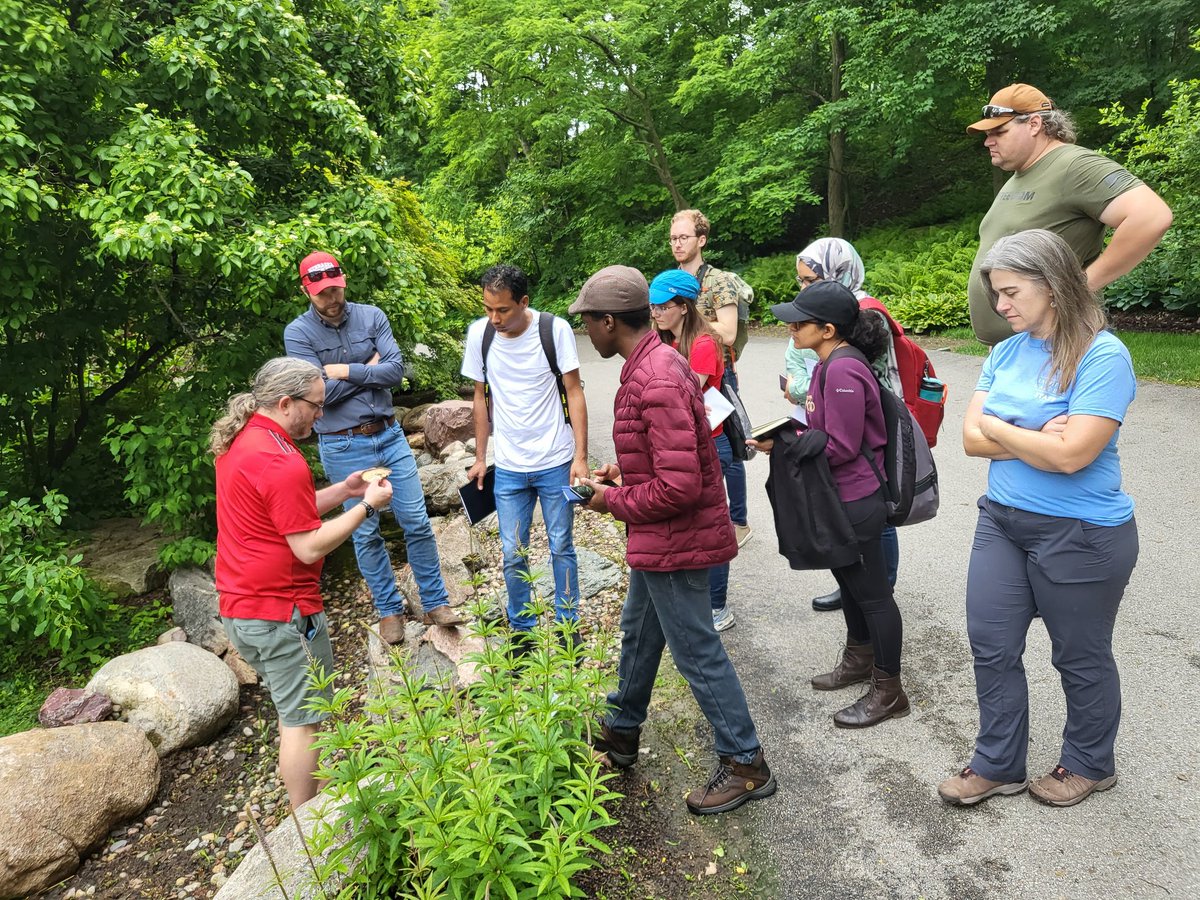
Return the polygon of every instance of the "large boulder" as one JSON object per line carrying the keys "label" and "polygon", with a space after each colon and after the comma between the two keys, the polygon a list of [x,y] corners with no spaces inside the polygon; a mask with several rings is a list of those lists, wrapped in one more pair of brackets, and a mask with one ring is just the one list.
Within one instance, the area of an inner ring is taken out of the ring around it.
{"label": "large boulder", "polygon": [[159,565],[159,553],[166,541],[158,529],[142,525],[138,519],[104,519],[93,529],[91,540],[84,549],[82,563],[93,580],[105,588],[121,596],[145,593],[162,587],[166,580],[166,575]]}
{"label": "large boulder", "polygon": [[406,434],[423,431],[427,412],[434,404],[425,403],[413,407],[406,412],[401,419],[402,428]]}
{"label": "large boulder", "polygon": [[[441,572],[452,606],[461,606],[473,597],[473,590],[467,582],[480,567],[479,552],[472,539],[471,529],[465,517],[455,516],[433,522],[433,529],[438,548]],[[410,614],[419,617],[423,615],[418,588],[411,566],[406,563],[398,572],[397,580],[399,589],[406,600]]]}
{"label": "large boulder", "polygon": [[121,707],[128,722],[142,729],[161,757],[176,750],[204,743],[216,736],[237,712],[239,696],[238,679],[220,658],[190,643],[171,642],[146,648],[112,659],[101,668],[87,685],[88,690],[104,694]]}
{"label": "large boulder", "polygon": [[434,515],[443,515],[452,511],[461,510],[462,506],[458,488],[467,483],[466,470],[460,464],[431,464],[419,468],[418,472],[425,498],[428,511]]}
{"label": "large boulder", "polygon": [[334,875],[321,886],[316,883],[310,859],[319,865],[325,860],[311,848],[311,835],[323,818],[335,816],[340,805],[337,800],[326,794],[319,794],[296,809],[295,816],[283,820],[273,831],[266,835],[265,844],[259,843],[250,850],[215,896],[215,900],[274,900],[283,896],[295,900],[312,900],[337,896],[344,878]]}
{"label": "large boulder", "polygon": [[368,661],[373,675],[368,686],[370,694],[375,695],[380,691],[398,690],[405,677],[398,666],[405,666],[413,676],[426,676],[432,684],[446,683],[451,690],[458,690],[482,679],[475,663],[466,658],[469,654],[482,653],[486,646],[483,638],[470,632],[466,626],[451,627],[427,626],[411,621],[406,624],[405,643],[399,647],[394,648],[379,637],[376,625],[368,628]]}
{"label": "large boulder", "polygon": [[[600,593],[624,585],[625,572],[622,566],[588,548],[576,546],[580,595],[582,600],[588,600]],[[531,564],[540,571],[534,585],[534,591],[547,598],[551,598],[554,593],[553,575],[550,569],[550,561],[547,556],[539,567],[535,561]]]}
{"label": "large boulder", "polygon": [[424,424],[426,447],[437,453],[454,442],[465,442],[474,436],[473,402],[461,400],[451,400],[436,404],[427,411]]}
{"label": "large boulder", "polygon": [[0,852],[0,898],[14,898],[34,894],[70,875],[79,867],[81,854],[102,840],[115,825],[141,812],[154,797],[159,787],[160,766],[157,754],[141,730],[124,722],[102,722],[49,730],[36,729],[0,739]]}
{"label": "large boulder", "polygon": [[219,613],[219,601],[213,576],[205,569],[189,567],[178,569],[171,574],[169,581],[169,590],[172,599],[174,623],[186,632],[188,641],[218,655],[225,653],[231,646]]}

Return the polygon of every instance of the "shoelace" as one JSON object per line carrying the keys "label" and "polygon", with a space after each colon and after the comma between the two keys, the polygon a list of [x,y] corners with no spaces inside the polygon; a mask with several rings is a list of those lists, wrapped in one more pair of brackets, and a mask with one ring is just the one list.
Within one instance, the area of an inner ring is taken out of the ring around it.
{"label": "shoelace", "polygon": [[732,777],[732,769],[721,761],[715,769],[706,785],[707,791],[714,791],[719,788]]}
{"label": "shoelace", "polygon": [[1060,782],[1065,782],[1068,778],[1072,777],[1073,773],[1063,767],[1064,766],[1059,765],[1051,772],[1051,776]]}
{"label": "shoelace", "polygon": [[968,766],[963,768],[959,775],[961,777],[965,779],[977,774],[970,766]]}

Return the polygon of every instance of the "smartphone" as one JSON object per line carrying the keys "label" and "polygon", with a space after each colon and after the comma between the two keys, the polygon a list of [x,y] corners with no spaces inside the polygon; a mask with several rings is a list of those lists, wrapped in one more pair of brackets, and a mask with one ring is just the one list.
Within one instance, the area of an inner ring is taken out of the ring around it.
{"label": "smartphone", "polygon": [[589,499],[579,494],[573,486],[564,486],[562,489],[564,497],[568,503],[582,503]]}
{"label": "smartphone", "polygon": [[781,390],[786,391],[787,389],[787,377],[784,373],[779,376],[779,385]]}

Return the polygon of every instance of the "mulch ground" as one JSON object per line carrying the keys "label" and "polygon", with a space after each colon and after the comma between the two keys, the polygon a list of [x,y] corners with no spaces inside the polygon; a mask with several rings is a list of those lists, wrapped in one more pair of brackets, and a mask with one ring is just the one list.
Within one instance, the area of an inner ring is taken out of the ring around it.
{"label": "mulch ground", "polygon": [[[272,706],[261,688],[243,688],[238,714],[215,742],[163,758],[160,791],[140,818],[115,828],[72,877],[38,896],[43,899],[82,898],[212,898],[258,839],[254,818],[265,833],[280,825],[289,808],[277,772],[278,729]],[[599,835],[614,851],[578,883],[587,897],[646,898],[722,897],[744,892],[757,876],[743,860],[749,856],[748,841],[736,826],[722,830],[686,814],[681,795],[704,780],[711,762],[707,726],[678,675],[667,662],[651,718],[662,724],[646,728],[640,765],[618,775],[611,787],[624,795],[612,811],[619,823]],[[326,572],[324,587],[335,656],[344,673],[365,672],[367,663],[363,628],[375,620],[369,597],[349,555],[349,566]],[[583,514],[577,518],[576,543],[616,559],[623,559],[622,541],[611,524]],[[590,629],[616,627],[624,589],[600,595],[580,610]],[[495,564],[487,570],[487,590],[500,590],[503,578]],[[535,530],[534,560],[545,557],[543,532]]]}

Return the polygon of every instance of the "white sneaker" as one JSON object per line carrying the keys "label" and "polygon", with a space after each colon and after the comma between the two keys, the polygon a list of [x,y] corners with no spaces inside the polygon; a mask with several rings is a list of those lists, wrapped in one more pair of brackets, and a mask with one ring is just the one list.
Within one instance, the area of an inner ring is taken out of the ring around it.
{"label": "white sneaker", "polygon": [[745,546],[752,536],[752,528],[748,525],[741,525],[735,524],[734,526],[737,545],[739,549]]}
{"label": "white sneaker", "polygon": [[714,627],[717,632],[722,632],[729,629],[735,625],[735,619],[731,609],[727,606],[720,609],[712,611],[712,615]]}

